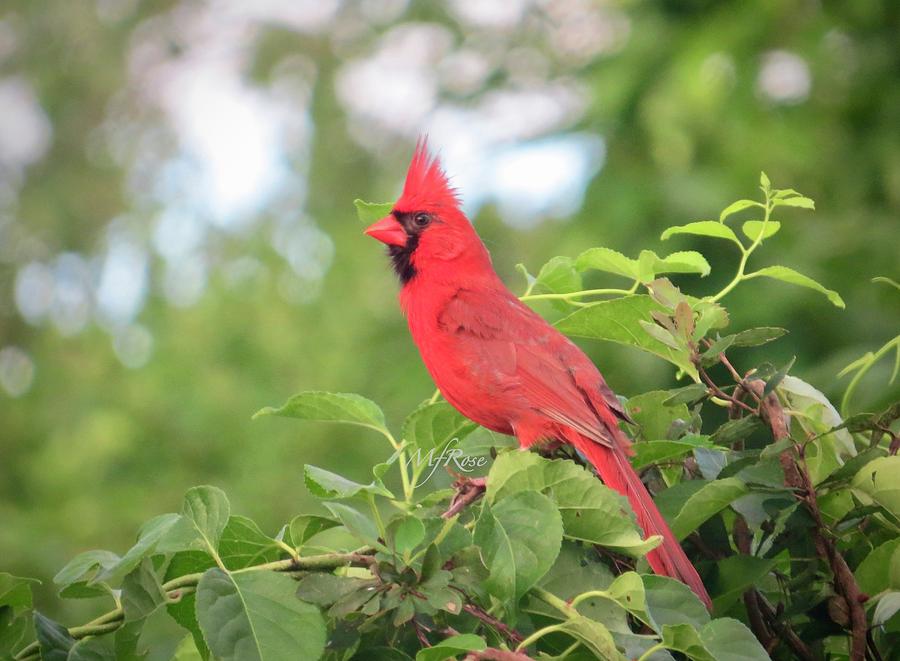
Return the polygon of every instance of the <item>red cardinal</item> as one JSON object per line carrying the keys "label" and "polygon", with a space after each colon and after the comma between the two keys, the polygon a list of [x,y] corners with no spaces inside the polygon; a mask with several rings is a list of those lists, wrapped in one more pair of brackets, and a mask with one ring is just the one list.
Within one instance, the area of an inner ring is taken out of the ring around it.
{"label": "red cardinal", "polygon": [[425,365],[446,400],[468,418],[498,433],[515,435],[523,448],[548,440],[571,442],[593,465],[606,485],[627,497],[646,535],[662,535],[663,543],[646,556],[654,572],[684,581],[710,608],[711,602],[702,582],[628,460],[631,442],[617,424],[628,416],[594,364],[573,342],[552,327],[508,290],[493,269],[489,253],[460,207],[456,192],[450,186],[437,158],[430,157],[425,141],[420,141],[410,164],[402,194],[389,215],[366,228],[366,234],[386,244],[402,286],[399,300]]}

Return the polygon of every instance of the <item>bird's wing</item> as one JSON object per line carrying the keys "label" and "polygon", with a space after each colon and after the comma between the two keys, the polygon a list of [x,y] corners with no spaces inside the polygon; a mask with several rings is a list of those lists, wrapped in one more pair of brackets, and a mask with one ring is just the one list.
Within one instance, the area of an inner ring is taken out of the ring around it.
{"label": "bird's wing", "polygon": [[443,309],[438,320],[442,329],[464,339],[468,352],[474,352],[480,365],[474,371],[483,371],[488,365],[492,371],[501,370],[508,378],[508,389],[523,397],[530,407],[554,421],[572,428],[586,436],[604,444],[614,444],[607,427],[613,417],[626,418],[621,405],[595,366],[577,346],[506,290],[494,289],[460,289]]}

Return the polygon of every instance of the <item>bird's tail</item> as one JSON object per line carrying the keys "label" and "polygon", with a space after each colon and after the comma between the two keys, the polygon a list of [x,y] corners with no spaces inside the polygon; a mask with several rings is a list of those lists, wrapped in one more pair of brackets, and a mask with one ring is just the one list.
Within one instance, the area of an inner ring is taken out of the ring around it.
{"label": "bird's tail", "polygon": [[[606,485],[626,497],[635,513],[639,524],[646,535],[661,535],[662,543],[647,554],[648,562],[655,573],[675,578],[688,585],[710,610],[712,606],[710,598],[695,568],[686,555],[626,456],[625,445],[609,448],[579,434],[573,433],[569,439],[573,444],[593,465]],[[616,429],[613,434],[618,435],[620,431]]]}

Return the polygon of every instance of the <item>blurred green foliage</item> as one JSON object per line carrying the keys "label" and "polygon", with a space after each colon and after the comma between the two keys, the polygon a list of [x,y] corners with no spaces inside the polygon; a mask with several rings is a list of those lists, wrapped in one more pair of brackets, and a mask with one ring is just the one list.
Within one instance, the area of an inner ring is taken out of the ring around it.
{"label": "blurred green foliage", "polygon": [[[726,242],[657,241],[663,228],[714,215],[764,169],[775,182],[789,182],[817,201],[816,215],[784,222],[770,263],[786,262],[842,293],[846,311],[801,289],[761,280],[737,290],[729,303],[733,327],[782,326],[791,330],[766,356],[778,365],[798,355],[793,371],[837,401],[844,383],[834,378],[842,367],[896,335],[900,317],[895,290],[869,283],[873,276],[897,277],[897,220],[900,209],[900,50],[900,6],[889,0],[847,3],[763,2],[609,3],[602,16],[620,28],[609,51],[582,56],[569,50],[582,33],[543,39],[545,24],[569,20],[528,2],[511,26],[472,25],[450,6],[437,3],[335,3],[334,14],[314,28],[266,19],[221,38],[240,42],[240,78],[254,89],[269,90],[296,58],[309,70],[308,134],[286,147],[289,190],[236,228],[210,223],[202,251],[207,274],[201,296],[182,306],[165,296],[167,262],[154,247],[154,226],[171,197],[194,184],[164,164],[178,154],[179,135],[167,122],[164,106],[147,101],[158,80],[141,68],[151,44],[175,62],[192,45],[174,28],[206,21],[209,32],[228,22],[228,3],[69,1],[6,0],[0,8],[0,80],[29,87],[52,133],[45,154],[21,167],[5,156],[0,162],[0,347],[19,347],[34,363],[33,383],[19,397],[0,390],[0,556],[11,573],[48,577],[69,558],[90,547],[127,548],[140,521],[176,506],[182,492],[194,483],[214,482],[267,530],[308,503],[301,465],[315,463],[361,481],[381,456],[377,445],[356,444],[360,434],[333,427],[295,427],[250,420],[252,412],[297,390],[314,389],[361,392],[385,404],[392,424],[433,391],[394,301],[396,285],[381,251],[361,234],[352,199],[390,199],[398,188],[418,125],[394,131],[354,115],[340,91],[343,67],[372,55],[385,35],[407,23],[443,25],[451,41],[445,59],[460,49],[484,53],[491,71],[475,89],[459,92],[437,84],[438,100],[473,108],[495,91],[527,85],[504,52],[522,45],[541,55],[532,77],[576,84],[585,102],[581,112],[529,137],[584,131],[604,137],[606,155],[576,214],[517,229],[489,202],[474,219],[506,281],[515,282],[517,261],[535,270],[554,254],[574,255],[599,244],[631,255],[648,246],[672,251],[696,247],[709,258],[713,272],[694,292],[713,293],[727,284],[735,254]],[[113,350],[113,332],[92,320],[70,334],[49,321],[24,320],[15,296],[17,278],[29,262],[51,263],[62,253],[79,253],[91,265],[102,256],[114,218],[147,250],[147,295],[135,320],[152,336],[152,353],[144,366],[128,369]],[[668,365],[613,344],[585,344],[615,389],[627,395],[673,385]],[[323,278],[296,278],[274,237],[285,216],[310,219],[320,245],[334,249]],[[874,366],[855,394],[854,410],[878,410],[898,395],[884,388],[892,365],[885,361]],[[420,102],[414,95],[397,97],[397,112]],[[441,61],[427,66],[436,81]]]}

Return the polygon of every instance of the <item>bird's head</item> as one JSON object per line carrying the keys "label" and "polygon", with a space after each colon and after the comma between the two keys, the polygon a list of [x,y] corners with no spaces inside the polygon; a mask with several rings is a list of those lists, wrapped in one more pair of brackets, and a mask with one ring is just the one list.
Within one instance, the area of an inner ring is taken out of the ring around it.
{"label": "bird's head", "polygon": [[438,158],[429,153],[426,140],[421,139],[418,143],[408,170],[402,194],[393,206],[392,213],[369,226],[364,233],[387,245],[395,269],[402,282],[406,284],[421,272],[446,270],[451,262],[469,262],[490,264],[487,252],[471,224],[459,207],[459,199],[455,190],[451,187]]}

